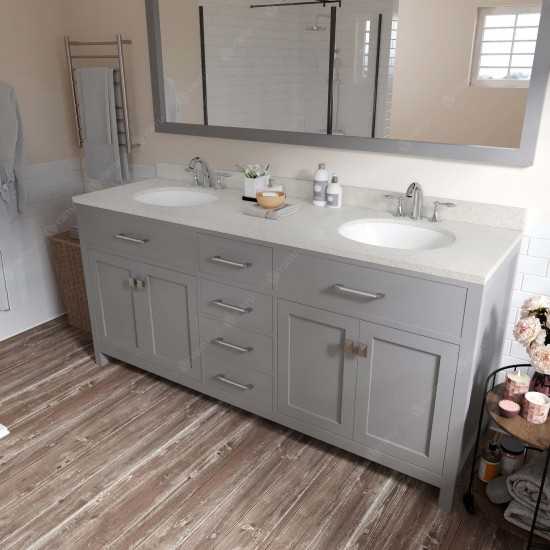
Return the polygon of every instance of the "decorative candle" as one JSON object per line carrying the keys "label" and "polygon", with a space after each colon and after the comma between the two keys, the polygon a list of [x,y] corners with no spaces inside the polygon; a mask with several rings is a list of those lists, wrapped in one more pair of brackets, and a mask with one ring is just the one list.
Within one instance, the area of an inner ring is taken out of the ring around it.
{"label": "decorative candle", "polygon": [[504,394],[504,398],[512,401],[521,402],[522,396],[529,391],[530,379],[528,375],[518,371],[509,373],[506,376],[506,380]]}
{"label": "decorative candle", "polygon": [[522,416],[529,422],[535,424],[543,424],[547,420],[550,407],[550,399],[543,394],[536,392],[529,392],[525,394],[522,412]]}
{"label": "decorative candle", "polygon": [[500,415],[506,417],[510,418],[516,416],[520,413],[520,406],[517,402],[510,400],[502,400],[498,402],[499,411]]}

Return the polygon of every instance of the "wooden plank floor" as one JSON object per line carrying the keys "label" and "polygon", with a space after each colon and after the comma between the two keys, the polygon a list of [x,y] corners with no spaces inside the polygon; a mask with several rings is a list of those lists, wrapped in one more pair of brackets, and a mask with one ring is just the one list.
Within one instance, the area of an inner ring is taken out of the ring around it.
{"label": "wooden plank floor", "polygon": [[437,507],[437,489],[327,445],[122,364],[100,368],[94,364],[90,341],[60,319],[0,344],[0,421],[9,427],[12,435],[0,441],[0,549],[129,549],[216,549],[220,550],[273,549],[333,550],[344,549],[520,549],[521,541],[480,517],[470,517],[458,507],[454,514],[442,514]]}

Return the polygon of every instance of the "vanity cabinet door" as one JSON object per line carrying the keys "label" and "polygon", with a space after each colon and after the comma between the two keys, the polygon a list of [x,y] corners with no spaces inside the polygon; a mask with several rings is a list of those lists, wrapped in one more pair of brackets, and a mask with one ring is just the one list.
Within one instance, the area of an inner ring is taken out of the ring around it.
{"label": "vanity cabinet door", "polygon": [[101,345],[107,346],[110,352],[116,352],[124,354],[128,352],[135,353],[143,346],[144,342],[140,341],[136,325],[135,310],[136,312],[135,296],[132,287],[132,279],[135,263],[125,259],[92,251],[89,258],[91,277],[89,278],[90,308],[96,330],[96,337]]}
{"label": "vanity cabinet door", "polygon": [[185,382],[185,378],[201,379],[199,351],[198,312],[197,299],[197,283],[195,278],[176,272],[148,265],[139,265],[137,269],[137,277],[140,282],[136,291],[136,305],[139,312],[136,321],[138,333],[143,335],[146,345],[149,365],[152,372],[175,381]]}
{"label": "vanity cabinet door", "polygon": [[356,405],[356,418],[354,439],[372,449],[425,469],[441,473],[447,436],[458,357],[458,346],[377,325],[361,322],[360,331],[360,341],[368,346],[367,358],[359,359]]}
{"label": "vanity cabinet door", "polygon": [[356,360],[351,354],[343,352],[345,340],[357,340],[359,331],[359,321],[347,317],[285,301],[279,299],[278,311],[278,412],[308,424],[338,435],[351,437],[353,432],[354,404],[356,381]]}

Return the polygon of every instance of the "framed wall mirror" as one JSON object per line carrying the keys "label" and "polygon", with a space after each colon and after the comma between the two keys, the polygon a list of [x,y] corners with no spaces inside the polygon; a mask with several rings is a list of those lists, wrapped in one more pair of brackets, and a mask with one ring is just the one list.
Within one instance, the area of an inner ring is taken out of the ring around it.
{"label": "framed wall mirror", "polygon": [[550,69],[550,0],[335,0],[146,0],[156,128],[161,132],[404,154],[527,167],[533,162]]}

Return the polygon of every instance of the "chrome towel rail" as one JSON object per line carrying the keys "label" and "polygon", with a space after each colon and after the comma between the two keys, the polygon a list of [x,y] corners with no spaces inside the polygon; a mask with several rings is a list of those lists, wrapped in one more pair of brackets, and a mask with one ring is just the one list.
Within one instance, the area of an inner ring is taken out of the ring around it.
{"label": "chrome towel rail", "polygon": [[[120,82],[115,81],[115,85],[120,85],[120,94],[122,105],[117,105],[117,114],[121,112],[121,118],[116,118],[124,125],[124,131],[118,132],[125,137],[125,143],[128,153],[132,153],[132,148],[138,145],[132,142],[129,112],[125,65],[124,46],[132,44],[132,41],[123,39],[122,35],[118,34],[115,41],[78,41],[72,40],[67,35],[65,38],[65,49],[73,102],[73,108],[75,120],[75,127],[78,147],[82,148],[83,142],[82,129],[80,123],[80,114],[74,72],[76,68],[73,61],[78,60],[110,60],[118,64],[117,68],[120,75]],[[108,55],[102,53],[97,55],[84,53],[75,53],[73,47],[87,47],[89,46],[111,46],[116,48],[116,54]]]}

